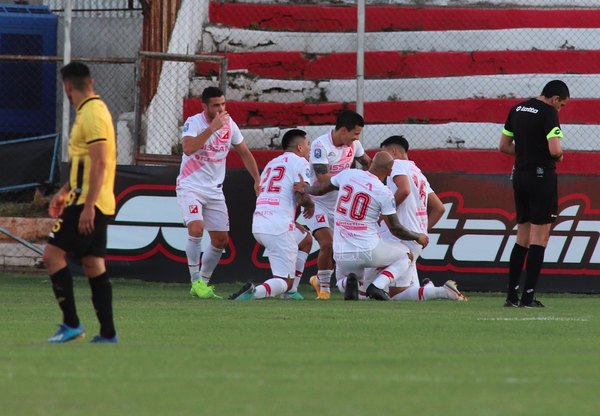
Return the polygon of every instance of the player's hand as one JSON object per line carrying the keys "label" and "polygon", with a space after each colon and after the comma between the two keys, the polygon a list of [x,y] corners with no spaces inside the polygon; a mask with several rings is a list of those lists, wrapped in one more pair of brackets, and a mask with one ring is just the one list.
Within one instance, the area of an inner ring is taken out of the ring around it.
{"label": "player's hand", "polygon": [[313,204],[307,205],[304,206],[303,215],[303,217],[307,219],[312,218],[312,217],[314,214],[315,209],[314,202]]}
{"label": "player's hand", "polygon": [[90,235],[94,230],[95,208],[96,207],[92,206],[85,205],[79,219],[78,228],[80,233],[84,235]]}
{"label": "player's hand", "polygon": [[428,245],[429,241],[429,239],[427,235],[425,234],[419,234],[419,238],[416,241],[424,248]]}
{"label": "player's hand", "polygon": [[229,116],[228,112],[224,111],[222,112],[217,114],[211,122],[210,127],[213,132],[215,132],[228,122],[230,117]]}
{"label": "player's hand", "polygon": [[296,222],[295,224],[296,228],[297,228],[301,231],[305,233],[310,233],[310,231],[307,227],[302,224]]}
{"label": "player's hand", "polygon": [[260,186],[260,181],[255,179],[254,186],[255,195],[258,197],[261,191]]}
{"label": "player's hand", "polygon": [[58,218],[62,213],[66,204],[68,193],[61,188],[53,197],[49,205],[49,214],[51,218]]}
{"label": "player's hand", "polygon": [[297,192],[301,194],[305,194],[306,193],[306,189],[308,185],[304,180],[300,174],[299,175],[299,182],[295,182],[293,188],[294,192]]}

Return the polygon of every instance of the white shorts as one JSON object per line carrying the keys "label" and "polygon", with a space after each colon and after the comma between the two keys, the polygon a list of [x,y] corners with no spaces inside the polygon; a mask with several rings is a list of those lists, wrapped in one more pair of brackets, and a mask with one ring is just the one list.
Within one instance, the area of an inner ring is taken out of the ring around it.
{"label": "white shorts", "polygon": [[294,231],[287,231],[282,234],[275,235],[260,233],[253,233],[255,240],[266,248],[269,261],[273,276],[288,278],[293,278],[295,275],[295,266],[298,253],[298,245],[294,236]]}
{"label": "white shorts", "polygon": [[229,222],[227,206],[222,191],[208,196],[197,191],[189,189],[177,188],[176,192],[178,204],[181,210],[183,219],[186,226],[193,221],[203,221],[205,231],[229,231]]}
{"label": "white shorts", "polygon": [[294,239],[295,239],[296,245],[298,245],[306,238],[307,234],[307,232],[303,230],[302,230],[296,226],[293,231]]}
{"label": "white shorts", "polygon": [[333,231],[333,226],[334,222],[333,213],[325,207],[315,202],[315,209],[314,214],[311,218],[307,219],[303,219],[305,224],[310,230],[313,234],[318,229],[326,227]]}
{"label": "white shorts", "polygon": [[[402,241],[393,237],[393,239],[387,238],[384,240],[394,243],[401,241],[401,243],[410,249],[413,259],[407,272],[407,279],[400,279],[391,283],[389,287],[397,287],[420,286],[417,268],[417,260],[424,249],[420,244],[415,241]],[[365,281],[371,282],[378,276],[378,270],[374,268],[365,269]],[[404,284],[408,278],[408,285],[402,286],[399,284]]]}
{"label": "white shorts", "polygon": [[[407,270],[412,263],[408,256],[410,249],[400,242],[392,242],[381,239],[374,249],[362,252],[344,253],[334,253],[334,258],[336,262],[336,272],[341,278],[345,277],[350,273],[354,273],[361,280],[365,277],[369,277],[369,281],[365,278],[365,288],[380,274],[384,272],[390,273],[394,278],[393,283],[401,287],[408,286],[410,282],[407,275]],[[365,269],[371,268],[375,271],[365,276]]]}

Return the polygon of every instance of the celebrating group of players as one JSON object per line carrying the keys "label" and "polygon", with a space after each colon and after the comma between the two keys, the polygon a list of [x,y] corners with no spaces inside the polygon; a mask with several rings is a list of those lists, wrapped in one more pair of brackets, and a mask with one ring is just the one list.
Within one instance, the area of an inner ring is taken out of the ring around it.
{"label": "celebrating group of players", "polygon": [[[273,277],[257,286],[249,282],[229,298],[236,300],[260,299],[280,296],[293,299],[303,299],[298,287],[312,242],[311,234],[319,242],[318,273],[309,280],[320,300],[329,299],[331,278],[335,270],[337,286],[347,300],[369,299],[382,300],[416,300],[439,299],[466,300],[452,280],[437,288],[426,278],[422,287],[417,276],[416,261],[428,241],[427,232],[443,215],[444,207],[417,166],[407,156],[409,145],[404,136],[392,136],[381,142],[381,150],[371,160],[358,140],[365,122],[357,112],[346,110],[338,115],[334,129],[310,142],[304,130],[290,129],[282,138],[283,153],[269,162],[260,176],[254,159],[244,142],[239,128],[225,110],[225,96],[219,88],[207,87],[202,94],[203,112],[188,118],[183,129],[183,156],[180,174],[177,179],[177,197],[189,235],[186,250],[192,284],[190,293],[200,298],[218,297],[209,282],[228,240],[229,222],[222,186],[225,174],[225,161],[231,145],[240,155],[246,168],[254,180],[257,197],[252,229],[254,237],[267,251]],[[204,252],[200,268],[201,240],[204,229],[210,234],[211,246]],[[296,222],[300,207],[306,227]],[[354,168],[357,161],[363,169]]]}
{"label": "celebrating group of players", "polygon": [[[255,159],[244,142],[239,128],[225,110],[225,96],[219,88],[209,86],[202,93],[203,111],[187,119],[183,129],[183,156],[176,192],[188,233],[186,252],[192,284],[190,293],[200,298],[218,297],[208,283],[228,242],[229,220],[222,187],[227,154],[232,146],[237,150],[246,168],[253,178],[257,197],[252,229],[255,239],[267,249],[273,277],[256,287],[250,281],[229,298],[237,301],[279,296],[291,299],[304,299],[297,290],[314,237],[319,242],[318,273],[309,280],[320,300],[330,299],[330,280],[335,266],[337,286],[347,300],[369,299],[388,300],[466,299],[451,279],[438,288],[425,278],[421,287],[415,263],[428,242],[427,232],[443,215],[444,207],[417,166],[408,157],[409,143],[403,136],[390,136],[381,143],[381,150],[371,160],[357,140],[364,126],[364,118],[352,111],[344,111],[337,117],[335,129],[310,142],[304,130],[290,129],[282,138],[283,154],[270,161],[260,176]],[[112,290],[105,263],[108,221],[115,212],[116,139],[112,119],[106,105],[95,92],[89,68],[81,62],[71,62],[61,69],[64,92],[78,112],[69,138],[70,178],[51,199],[48,213],[56,220],[42,256],[64,319],[48,342],[62,343],[85,337],[85,326],[80,322],[75,303],[72,275],[67,263],[68,253],[80,259],[92,293],[92,301],[100,326],[99,334],[92,339],[93,343],[119,343],[113,319]],[[499,143],[499,150],[515,157],[513,184],[517,222],[516,242],[511,253],[505,307],[540,308],[545,306],[534,296],[551,227],[557,218],[558,200],[556,164],[564,158],[560,141],[564,138],[557,115],[570,99],[569,89],[562,80],[552,80],[545,85],[540,96],[515,105],[509,112]],[[204,252],[200,268],[201,240],[205,230],[209,233],[211,244]],[[296,222],[299,207],[310,233]],[[521,276],[524,266],[526,271],[525,283],[519,298]],[[353,168],[357,161],[365,170]]]}

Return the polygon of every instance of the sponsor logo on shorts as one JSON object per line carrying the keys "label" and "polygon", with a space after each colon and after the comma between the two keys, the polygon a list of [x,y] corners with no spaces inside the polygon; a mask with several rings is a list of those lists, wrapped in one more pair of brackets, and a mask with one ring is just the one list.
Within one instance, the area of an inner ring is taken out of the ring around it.
{"label": "sponsor logo on shorts", "polygon": [[324,223],[326,222],[325,217],[325,216],[321,214],[317,214],[319,215],[316,215],[316,219],[318,223]]}
{"label": "sponsor logo on shorts", "polygon": [[192,214],[198,214],[199,210],[198,205],[190,205],[189,208],[189,213]]}

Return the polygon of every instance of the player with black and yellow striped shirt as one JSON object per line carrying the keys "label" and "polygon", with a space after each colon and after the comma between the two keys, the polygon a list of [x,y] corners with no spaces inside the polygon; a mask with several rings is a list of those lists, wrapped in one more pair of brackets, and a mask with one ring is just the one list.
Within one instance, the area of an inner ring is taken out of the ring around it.
{"label": "player with black and yellow striped shirt", "polygon": [[85,337],[85,331],[77,315],[73,291],[72,276],[65,257],[69,254],[81,260],[84,272],[91,286],[93,305],[100,323],[100,334],[93,338],[92,342],[114,343],[118,341],[113,321],[112,304],[112,288],[106,272],[105,261],[108,219],[115,213],[114,183],[116,167],[116,142],[112,117],[106,105],[94,91],[94,83],[87,66],[79,62],[72,62],[61,69],[65,93],[78,112],[69,139],[69,180],[52,199],[49,210],[51,217],[57,218],[44,253],[43,259],[51,279],[55,295],[63,314],[63,322],[57,332],[47,341],[58,343]]}

